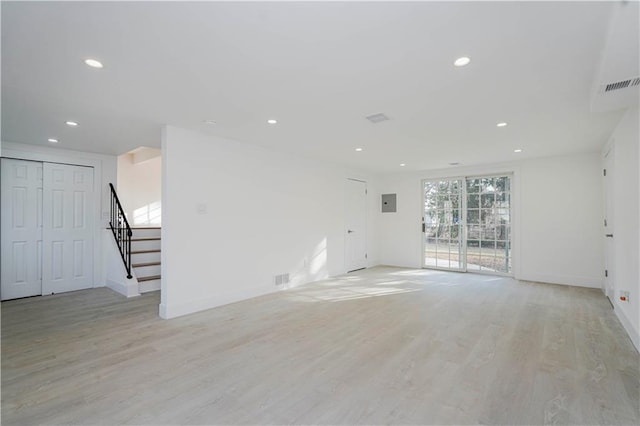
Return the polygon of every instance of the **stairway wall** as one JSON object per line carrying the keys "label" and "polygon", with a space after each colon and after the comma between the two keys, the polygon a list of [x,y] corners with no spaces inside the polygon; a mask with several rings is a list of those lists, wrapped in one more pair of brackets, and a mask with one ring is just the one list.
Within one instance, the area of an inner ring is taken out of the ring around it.
{"label": "stairway wall", "polygon": [[117,164],[117,173],[118,177],[117,192],[131,226],[161,226],[161,156],[143,160],[136,163],[135,154],[126,153],[118,157]]}

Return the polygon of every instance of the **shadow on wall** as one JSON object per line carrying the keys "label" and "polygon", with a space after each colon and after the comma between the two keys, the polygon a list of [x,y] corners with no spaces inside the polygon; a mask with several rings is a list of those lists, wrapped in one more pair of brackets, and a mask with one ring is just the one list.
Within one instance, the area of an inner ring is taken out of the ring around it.
{"label": "shadow on wall", "polygon": [[161,201],[156,201],[141,207],[134,210],[133,224],[137,226],[150,225],[161,226]]}

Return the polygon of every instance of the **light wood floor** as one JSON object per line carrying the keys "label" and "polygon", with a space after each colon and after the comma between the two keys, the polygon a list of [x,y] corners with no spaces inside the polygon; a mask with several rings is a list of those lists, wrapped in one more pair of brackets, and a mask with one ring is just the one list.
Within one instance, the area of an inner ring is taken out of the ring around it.
{"label": "light wood floor", "polygon": [[639,424],[640,359],[600,290],[528,283],[488,276],[390,268],[376,268],[168,321],[157,318],[158,293],[127,300],[105,288],[2,303],[2,424],[470,424]]}

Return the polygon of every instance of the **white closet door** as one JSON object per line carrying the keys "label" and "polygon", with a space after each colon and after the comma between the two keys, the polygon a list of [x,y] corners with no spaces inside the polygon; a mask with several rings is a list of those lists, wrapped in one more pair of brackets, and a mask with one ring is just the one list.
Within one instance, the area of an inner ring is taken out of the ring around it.
{"label": "white closet door", "polygon": [[1,173],[1,212],[0,216],[2,240],[0,247],[1,254],[0,259],[1,279],[0,291],[2,300],[31,296],[41,294],[42,264],[42,209],[43,167],[42,163],[38,162],[1,158]]}
{"label": "white closet door", "polygon": [[93,287],[93,178],[93,168],[49,163],[44,163],[43,224],[43,262],[42,295],[83,289]]}
{"label": "white closet door", "polygon": [[366,242],[366,217],[367,183],[360,181],[347,179],[345,233],[345,264],[347,271],[352,271],[365,268],[367,263]]}

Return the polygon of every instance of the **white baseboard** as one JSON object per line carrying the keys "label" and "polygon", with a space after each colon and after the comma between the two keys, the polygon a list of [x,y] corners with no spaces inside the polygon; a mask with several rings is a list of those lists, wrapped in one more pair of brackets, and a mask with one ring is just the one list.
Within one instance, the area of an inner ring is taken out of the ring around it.
{"label": "white baseboard", "polygon": [[122,283],[111,280],[107,280],[106,285],[109,288],[127,297],[133,297],[141,295],[138,290],[138,285],[137,280],[133,279],[129,279],[131,280],[127,280],[127,283]]}
{"label": "white baseboard", "polygon": [[603,281],[600,279],[589,277],[570,276],[541,274],[533,273],[525,273],[515,277],[516,279],[520,280],[537,282],[554,284],[567,285],[581,287],[602,289]]}
{"label": "white baseboard", "polygon": [[614,311],[617,317],[623,326],[630,338],[637,351],[640,352],[640,335],[638,331],[634,330],[632,326],[632,322],[628,319],[622,309],[614,307]]}
{"label": "white baseboard", "polygon": [[188,302],[172,305],[168,305],[161,303],[159,307],[159,316],[164,319],[169,319],[201,311],[218,307],[232,303],[253,298],[278,291],[275,287],[271,290],[261,289],[254,289],[224,294],[220,294],[213,297],[192,300]]}

